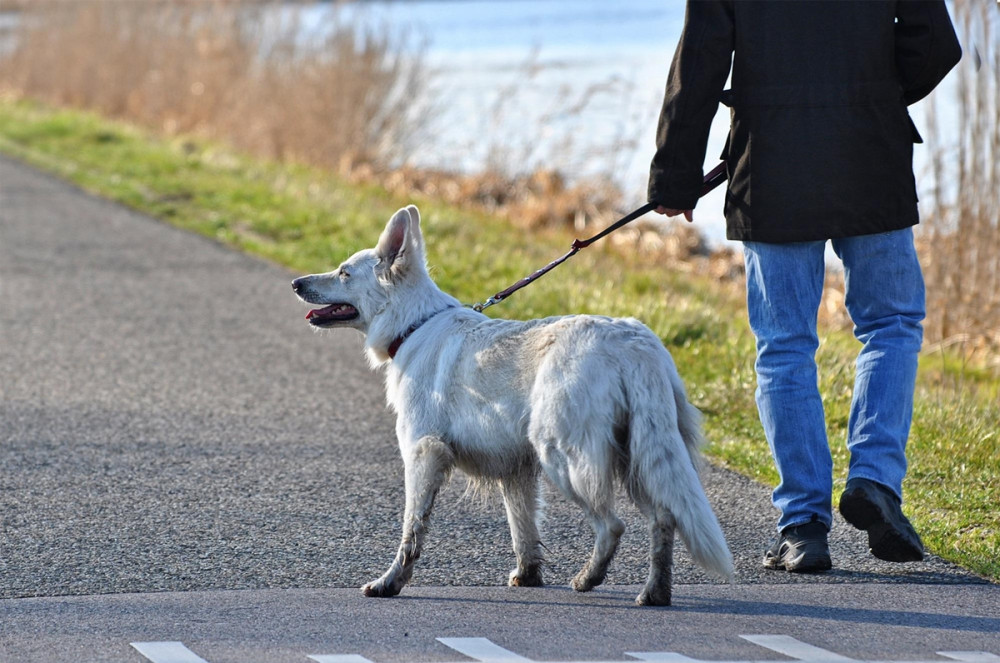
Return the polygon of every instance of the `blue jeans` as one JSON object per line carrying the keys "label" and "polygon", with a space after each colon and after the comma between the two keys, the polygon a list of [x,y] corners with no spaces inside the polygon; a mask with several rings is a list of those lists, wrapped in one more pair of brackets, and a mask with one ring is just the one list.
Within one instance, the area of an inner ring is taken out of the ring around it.
{"label": "blue jeans", "polygon": [[[825,241],[783,244],[744,242],[749,322],[757,340],[757,402],[760,418],[781,480],[771,498],[781,513],[778,530],[816,520],[830,527],[832,519],[832,460],[827,438],[823,402],[819,392],[815,354],[819,344],[816,327],[823,286]],[[905,447],[911,423],[918,354],[922,343],[925,308],[924,281],[914,248],[911,228],[892,232],[832,240],[833,249],[844,265],[847,309],[855,325],[854,334],[863,344],[856,361],[856,375],[848,426],[849,478],[864,478],[886,486],[901,499],[901,488],[907,465]]]}

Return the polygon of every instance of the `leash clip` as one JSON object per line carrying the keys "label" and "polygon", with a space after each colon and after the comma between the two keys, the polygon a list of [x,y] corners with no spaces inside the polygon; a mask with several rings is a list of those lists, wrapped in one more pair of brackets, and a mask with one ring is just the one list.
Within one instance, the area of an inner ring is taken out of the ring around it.
{"label": "leash clip", "polygon": [[492,296],[485,301],[486,302],[472,304],[470,308],[477,312],[481,312],[485,309],[501,301],[496,299]]}

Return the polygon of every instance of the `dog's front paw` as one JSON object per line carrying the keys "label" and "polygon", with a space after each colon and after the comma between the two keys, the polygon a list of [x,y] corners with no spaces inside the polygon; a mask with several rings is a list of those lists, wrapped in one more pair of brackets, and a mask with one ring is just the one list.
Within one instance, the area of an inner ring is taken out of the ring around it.
{"label": "dog's front paw", "polygon": [[544,585],[541,572],[538,568],[522,571],[515,568],[511,573],[509,577],[509,586],[514,587],[539,587]]}
{"label": "dog's front paw", "polygon": [[380,579],[367,584],[361,588],[362,593],[368,597],[392,597],[397,595],[401,591],[401,587],[396,587],[394,583],[389,583],[384,579]]}

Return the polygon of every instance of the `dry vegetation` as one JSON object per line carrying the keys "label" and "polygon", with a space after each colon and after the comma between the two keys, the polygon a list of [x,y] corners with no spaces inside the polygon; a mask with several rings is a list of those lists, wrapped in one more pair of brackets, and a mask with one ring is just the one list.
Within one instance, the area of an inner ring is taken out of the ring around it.
{"label": "dry vegetation", "polygon": [[360,162],[385,167],[396,158],[420,122],[419,109],[410,103],[422,86],[424,73],[418,59],[390,43],[386,35],[358,34],[352,27],[336,24],[337,12],[328,12],[328,24],[315,27],[320,37],[310,42],[301,37],[301,7],[227,2],[177,3],[82,0],[71,3],[47,1],[25,7],[14,51],[0,62],[0,79],[8,87],[50,102],[95,110],[112,117],[129,119],[170,134],[182,132],[200,134],[227,141],[240,149],[271,158],[344,168]]}
{"label": "dry vegetation", "polygon": [[[85,108],[145,125],[168,134],[191,133],[221,140],[247,152],[287,162],[302,162],[329,168],[359,183],[377,182],[393,192],[418,193],[504,215],[525,230],[549,224],[573,225],[582,235],[612,219],[621,202],[620,192],[605,180],[569,183],[557,172],[516,173],[497,166],[477,175],[435,171],[407,166],[416,147],[429,140],[427,130],[436,102],[426,97],[428,74],[419,48],[387,32],[344,24],[336,10],[324,13],[324,24],[308,26],[320,39],[303,40],[304,5],[270,2],[85,0],[16,2],[0,0],[4,7],[21,11],[12,44],[0,61],[0,88],[58,104]],[[928,283],[927,340],[938,345],[960,345],[969,353],[1000,363],[1000,168],[1000,138],[998,74],[1000,70],[1000,18],[990,2],[955,0],[962,43],[977,45],[981,67],[969,51],[957,74],[958,145],[946,144],[938,137],[956,132],[929,130],[934,192],[925,196],[924,221],[919,241]],[[666,235],[660,227],[635,225],[613,236],[614,243],[642,256],[730,281],[742,277],[742,259],[733,250],[710,250],[697,232],[682,224]],[[828,325],[848,326],[838,285],[833,277],[821,314]]]}
{"label": "dry vegetation", "polygon": [[357,182],[378,182],[391,190],[421,193],[499,213],[527,228],[608,218],[619,203],[620,192],[605,181],[567,184],[559,173],[544,171],[522,174],[496,168],[474,175],[418,169],[406,166],[417,146],[428,141],[427,130],[437,102],[426,97],[428,73],[418,46],[383,29],[364,29],[342,23],[340,13],[331,8],[310,14],[307,33],[324,35],[321,39],[303,40],[306,5],[271,2],[177,2],[110,0],[76,0],[72,3],[42,0],[19,5],[23,19],[16,34],[16,48],[0,62],[0,86],[16,93],[58,104],[94,110],[108,116],[137,122],[168,134],[191,133],[224,141],[244,151],[274,159],[328,167]]}
{"label": "dry vegetation", "polygon": [[[965,56],[954,74],[958,126],[945,132],[939,125],[943,117],[937,106],[942,100],[929,99],[932,124],[927,136],[932,156],[931,165],[934,186],[931,213],[925,215],[925,227],[919,241],[928,287],[928,320],[926,326],[928,339],[939,346],[960,345],[967,354],[993,358],[995,364],[1000,365],[1000,164],[1000,18],[1000,12],[993,3],[970,0],[955,0],[957,28],[965,46]],[[947,144],[941,141],[941,135],[958,135],[957,144]]]}

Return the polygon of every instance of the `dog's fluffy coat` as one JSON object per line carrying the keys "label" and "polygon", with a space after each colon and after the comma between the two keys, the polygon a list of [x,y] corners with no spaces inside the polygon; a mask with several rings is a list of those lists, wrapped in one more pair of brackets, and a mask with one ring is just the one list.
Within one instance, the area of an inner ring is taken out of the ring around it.
{"label": "dog's fluffy coat", "polygon": [[[616,484],[620,483],[650,523],[651,561],[648,579],[636,602],[662,606],[670,603],[673,537],[675,526],[696,562],[716,576],[733,579],[732,557],[697,476],[700,413],[686,401],[685,390],[669,353],[649,329],[636,320],[577,315],[524,322],[495,320],[465,307],[435,286],[427,271],[418,210],[412,206],[398,211],[386,225],[376,248],[358,252],[333,272],[302,277],[292,284],[303,301],[325,306],[307,316],[315,327],[352,327],[366,334],[366,351],[373,366],[386,366],[387,400],[397,414],[397,436],[404,463],[406,497],[402,541],[394,562],[383,576],[362,588],[368,596],[395,596],[408,581],[420,552],[434,498],[451,470],[457,467],[478,481],[497,483],[504,499],[517,563],[509,578],[510,585],[541,585],[542,547],[538,530],[538,475],[542,472],[569,498],[585,511],[597,535],[592,557],[571,583],[575,590],[587,591],[603,581],[624,526],[614,511]],[[399,353],[390,361],[390,346]]]}

